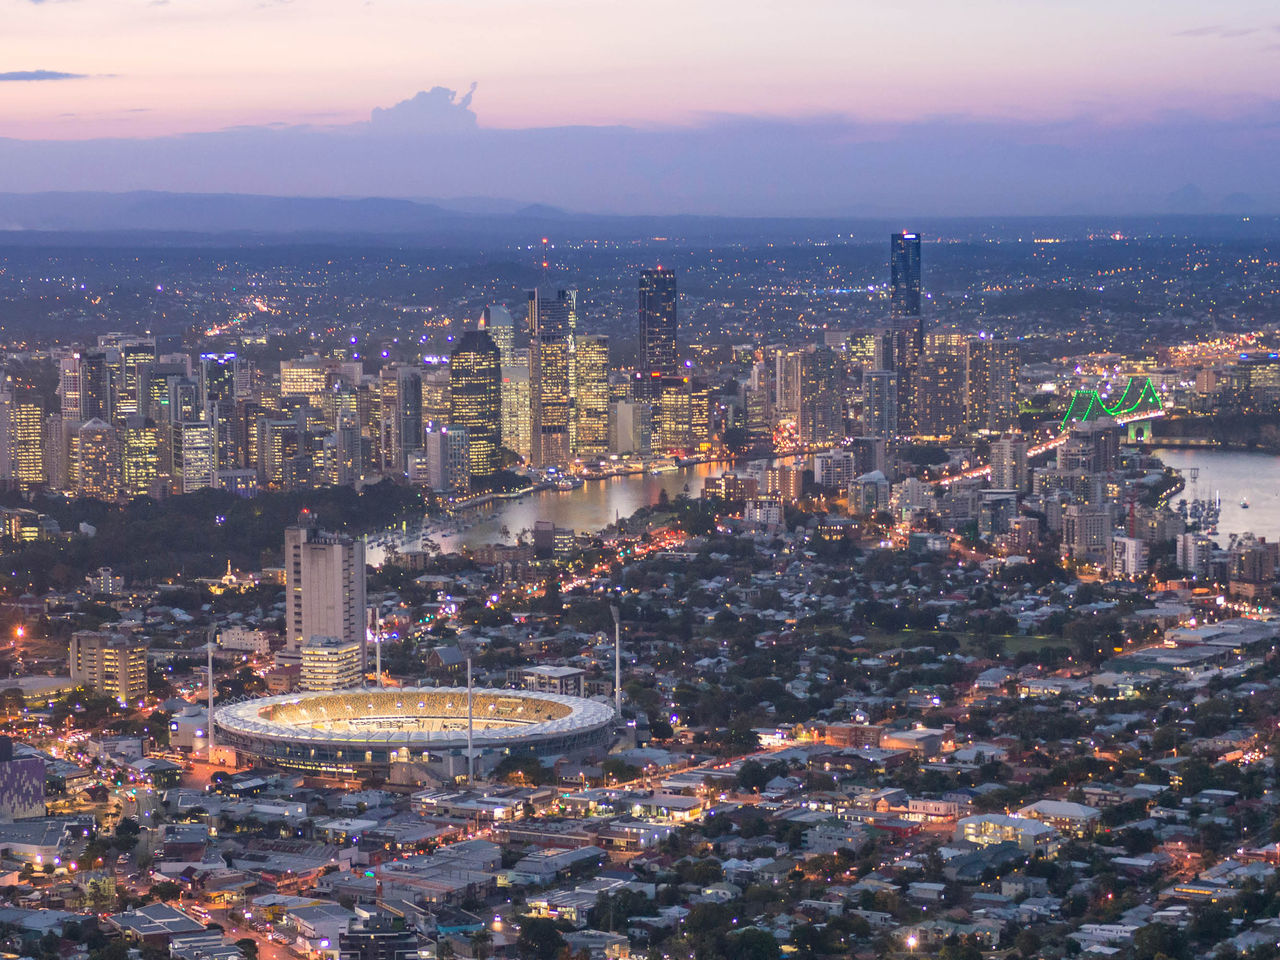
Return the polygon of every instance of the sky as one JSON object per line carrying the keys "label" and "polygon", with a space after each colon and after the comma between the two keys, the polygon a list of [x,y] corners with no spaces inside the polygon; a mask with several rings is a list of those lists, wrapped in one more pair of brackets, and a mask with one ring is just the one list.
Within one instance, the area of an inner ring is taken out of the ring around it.
{"label": "sky", "polygon": [[917,0],[909,4],[852,0],[185,0],[0,0],[0,191],[145,189],[419,197],[496,196],[604,212],[885,213],[916,206],[945,213],[1072,212],[1106,206],[1280,207],[1275,154],[1280,123],[1280,10],[1272,0]]}

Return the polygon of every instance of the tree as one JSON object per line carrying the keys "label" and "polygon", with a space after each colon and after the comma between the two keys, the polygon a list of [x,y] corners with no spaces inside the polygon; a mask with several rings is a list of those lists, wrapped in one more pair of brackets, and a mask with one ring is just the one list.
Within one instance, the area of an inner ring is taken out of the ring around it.
{"label": "tree", "polygon": [[520,917],[520,930],[516,946],[521,956],[527,960],[553,960],[565,945],[565,940],[552,919],[528,916]]}
{"label": "tree", "polygon": [[1154,960],[1162,955],[1173,960],[1189,960],[1191,952],[1186,935],[1180,930],[1162,923],[1153,923],[1141,928],[1133,935],[1133,960]]}
{"label": "tree", "polygon": [[727,940],[728,948],[727,955],[735,960],[779,960],[781,953],[779,945],[773,935],[763,930],[752,928],[730,936]]}

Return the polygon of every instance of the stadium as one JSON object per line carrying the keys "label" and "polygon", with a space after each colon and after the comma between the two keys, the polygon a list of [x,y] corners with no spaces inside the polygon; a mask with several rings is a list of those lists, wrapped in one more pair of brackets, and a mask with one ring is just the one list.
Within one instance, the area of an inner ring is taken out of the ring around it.
{"label": "stadium", "polygon": [[[273,696],[217,707],[213,718],[216,745],[233,749],[242,760],[318,774],[355,774],[368,777],[386,776],[392,762],[429,761],[451,752],[466,753],[468,720],[466,688],[370,688]],[[614,710],[604,704],[582,698],[522,691],[478,689],[473,692],[472,738],[475,752],[531,752],[539,756],[582,753],[608,745]]]}

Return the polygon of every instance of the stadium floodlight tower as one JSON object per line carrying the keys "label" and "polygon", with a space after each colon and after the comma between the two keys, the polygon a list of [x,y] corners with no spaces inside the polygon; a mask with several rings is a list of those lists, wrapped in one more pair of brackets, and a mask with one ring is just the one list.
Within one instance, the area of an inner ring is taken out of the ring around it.
{"label": "stadium floodlight tower", "polygon": [[615,716],[618,723],[622,722],[622,696],[620,683],[621,675],[620,640],[620,608],[615,604],[610,607],[615,626],[615,692]]}

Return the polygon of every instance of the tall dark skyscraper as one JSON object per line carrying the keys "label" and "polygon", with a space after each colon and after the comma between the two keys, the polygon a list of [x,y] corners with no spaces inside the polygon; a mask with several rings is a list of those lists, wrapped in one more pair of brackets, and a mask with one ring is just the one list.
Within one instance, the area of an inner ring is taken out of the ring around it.
{"label": "tall dark skyscraper", "polygon": [[470,472],[473,477],[489,476],[497,472],[499,465],[501,406],[501,366],[499,349],[486,330],[471,330],[463,333],[450,359],[450,425],[465,427],[467,431]]}
{"label": "tall dark skyscraper", "polygon": [[891,272],[890,283],[893,350],[892,369],[896,372],[897,410],[900,429],[908,433],[915,432],[916,416],[916,373],[925,345],[925,331],[922,307],[921,247],[919,233],[895,233],[891,238]]}
{"label": "tall dark skyscraper", "polygon": [[674,270],[659,268],[642,271],[639,281],[639,329],[640,355],[638,392],[642,399],[654,399],[660,391],[660,381],[663,376],[674,376],[677,372],[677,282]]}
{"label": "tall dark skyscraper", "polygon": [[[891,237],[891,316],[895,318],[920,317],[922,313],[921,250],[921,241],[918,233],[898,233]],[[922,341],[918,349],[923,349]]]}

